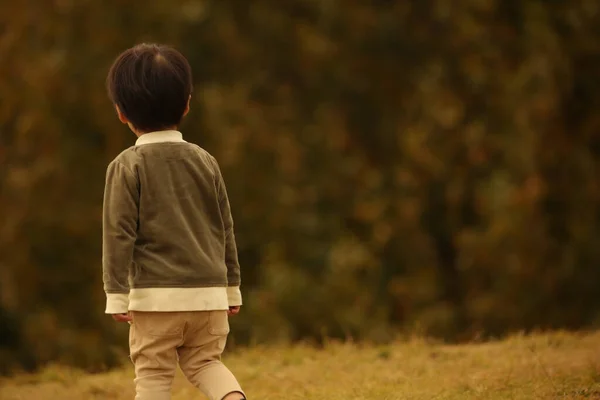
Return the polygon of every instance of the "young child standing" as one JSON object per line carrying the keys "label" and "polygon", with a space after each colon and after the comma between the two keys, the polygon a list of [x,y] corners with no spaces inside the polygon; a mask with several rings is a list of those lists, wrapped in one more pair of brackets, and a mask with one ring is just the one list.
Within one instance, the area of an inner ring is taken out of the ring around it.
{"label": "young child standing", "polygon": [[106,312],[117,321],[130,323],[130,354],[135,367],[137,400],[168,400],[177,364],[189,380],[212,400],[235,400],[246,399],[234,375],[220,362],[229,330],[228,315],[238,314],[241,304],[240,273],[231,212],[224,182],[216,160],[203,149],[184,140],[177,127],[189,110],[192,87],[191,68],[184,56],[172,48],[160,45],[140,44],[122,53],[113,64],[107,78],[108,92],[120,120],[138,136],[136,144],[124,151],[111,162],[107,170],[103,213],[103,281],[107,299]]}

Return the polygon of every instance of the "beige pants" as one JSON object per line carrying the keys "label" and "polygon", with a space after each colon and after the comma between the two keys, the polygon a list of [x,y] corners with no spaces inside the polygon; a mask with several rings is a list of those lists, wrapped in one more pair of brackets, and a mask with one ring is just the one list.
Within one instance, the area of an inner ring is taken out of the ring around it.
{"label": "beige pants", "polygon": [[132,312],[132,321],[130,329],[130,344],[131,358],[135,367],[136,400],[170,400],[171,386],[178,363],[186,377],[208,397],[212,400],[220,400],[230,393],[237,392],[243,393],[239,384],[234,376],[221,362],[221,355],[225,347],[229,328],[227,311],[195,311],[193,312]]}

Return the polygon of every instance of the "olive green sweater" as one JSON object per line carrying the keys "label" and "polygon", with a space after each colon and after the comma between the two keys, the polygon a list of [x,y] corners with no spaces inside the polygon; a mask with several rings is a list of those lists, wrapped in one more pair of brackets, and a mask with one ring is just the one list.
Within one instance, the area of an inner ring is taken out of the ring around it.
{"label": "olive green sweater", "polygon": [[174,131],[151,132],[140,136],[135,145],[122,152],[107,168],[103,213],[103,281],[107,298],[106,313],[124,313],[129,310],[144,311],[176,311],[225,310],[232,306],[241,305],[240,273],[230,207],[223,179],[216,161],[210,154],[198,146],[184,141],[180,132]]}

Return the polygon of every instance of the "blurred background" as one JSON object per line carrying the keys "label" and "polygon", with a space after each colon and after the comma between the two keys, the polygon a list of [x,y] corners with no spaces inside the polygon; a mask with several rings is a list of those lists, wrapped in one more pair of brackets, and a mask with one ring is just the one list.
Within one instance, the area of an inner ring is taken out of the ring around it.
{"label": "blurred background", "polygon": [[231,197],[243,274],[244,310],[233,323],[232,346],[303,340],[319,343],[328,338],[384,342],[403,335],[426,335],[452,342],[493,338],[513,332],[543,329],[591,329],[600,327],[600,1],[596,0],[168,0],[144,1],[0,0],[0,373],[57,361],[96,371],[120,364],[125,359],[127,326],[118,326],[103,314],[104,300],[101,278],[101,208],[106,165],[136,138],[119,122],[105,92],[104,81],[111,62],[123,50],[142,41],[173,44],[189,58],[196,79],[191,112],[181,128],[186,139],[204,147],[219,159]]}

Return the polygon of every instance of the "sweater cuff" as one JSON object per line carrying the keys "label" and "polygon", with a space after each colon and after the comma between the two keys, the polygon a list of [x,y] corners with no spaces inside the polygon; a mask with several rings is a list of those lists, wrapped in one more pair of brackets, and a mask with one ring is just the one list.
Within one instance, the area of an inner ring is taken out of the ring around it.
{"label": "sweater cuff", "polygon": [[239,286],[229,286],[231,287],[227,287],[227,291],[228,301],[230,307],[239,306],[243,305],[242,304],[242,297],[241,293],[240,288]]}
{"label": "sweater cuff", "polygon": [[105,314],[122,314],[128,312],[129,300],[129,295],[122,293],[107,293],[106,296],[107,298]]}

